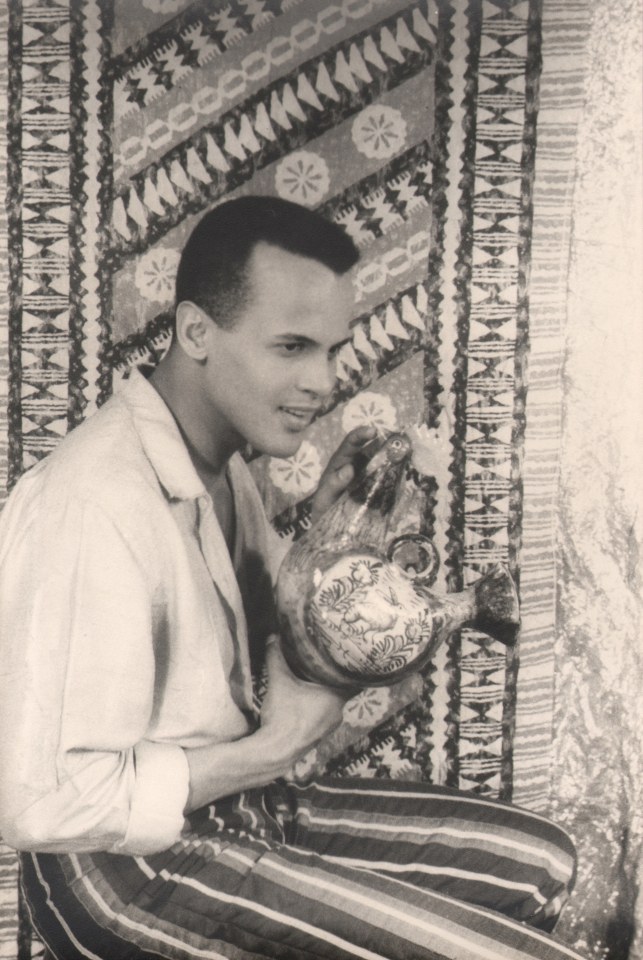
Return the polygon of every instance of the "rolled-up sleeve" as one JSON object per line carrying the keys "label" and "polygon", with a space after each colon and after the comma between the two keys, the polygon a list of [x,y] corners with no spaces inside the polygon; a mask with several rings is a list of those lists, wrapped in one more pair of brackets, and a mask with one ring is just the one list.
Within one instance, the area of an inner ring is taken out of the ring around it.
{"label": "rolled-up sleeve", "polygon": [[154,594],[153,562],[141,546],[125,539],[114,519],[98,506],[72,498],[48,511],[46,501],[29,502],[29,482],[10,503],[2,519],[0,554],[0,632],[3,648],[0,681],[0,831],[5,841],[19,849],[59,852],[97,850],[141,854],[168,848],[180,834],[190,777],[185,753],[178,744],[155,742],[148,736],[159,678],[158,652],[153,629],[160,599]]}

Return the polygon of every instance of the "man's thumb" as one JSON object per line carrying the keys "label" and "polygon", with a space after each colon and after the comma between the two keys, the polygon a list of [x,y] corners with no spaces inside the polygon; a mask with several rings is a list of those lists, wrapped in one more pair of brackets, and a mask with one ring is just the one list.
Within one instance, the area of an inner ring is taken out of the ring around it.
{"label": "man's thumb", "polygon": [[341,490],[351,481],[354,475],[354,467],[350,464],[345,464],[335,473],[336,487]]}

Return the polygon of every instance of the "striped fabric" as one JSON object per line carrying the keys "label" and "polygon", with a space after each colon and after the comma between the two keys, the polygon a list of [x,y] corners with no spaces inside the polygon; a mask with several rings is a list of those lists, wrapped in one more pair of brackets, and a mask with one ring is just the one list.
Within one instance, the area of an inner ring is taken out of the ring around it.
{"label": "striped fabric", "polygon": [[574,878],[575,864],[571,842],[562,831],[537,814],[441,788],[404,783],[326,779],[303,787],[282,782],[222,800],[191,815],[189,832],[170,851],[138,858],[106,854],[22,855],[23,879],[39,931],[59,960],[136,960],[205,958],[235,960],[257,957],[387,960],[419,958],[426,960],[561,960],[579,955],[541,932],[552,927]]}
{"label": "striped fabric", "polygon": [[590,0],[544,0],[543,41],[547,53],[541,73],[530,282],[530,345],[528,410],[523,467],[523,508],[521,562],[521,629],[520,678],[517,689],[513,759],[514,785],[513,800],[537,810],[548,808],[552,759],[552,719],[554,708],[557,567],[556,542],[561,438],[562,372],[567,305],[569,257],[578,122],[582,110],[587,59],[585,47],[592,13]]}
{"label": "striped fabric", "polygon": [[4,845],[0,845],[0,959],[5,960],[14,960],[16,953],[16,920],[18,895],[17,894],[17,863],[15,853]]}

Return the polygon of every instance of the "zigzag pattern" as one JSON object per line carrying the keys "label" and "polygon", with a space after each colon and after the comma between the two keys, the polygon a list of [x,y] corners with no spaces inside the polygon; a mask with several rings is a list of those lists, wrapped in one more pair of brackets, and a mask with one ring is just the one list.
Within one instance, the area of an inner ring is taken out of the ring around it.
{"label": "zigzag pattern", "polygon": [[[219,9],[213,10],[211,2],[194,5],[182,17],[145,38],[145,40],[115,59],[113,68],[115,77],[114,96],[117,113],[121,117],[142,110],[205,65],[246,37],[271,24],[285,10],[295,6],[302,0],[233,0],[229,4],[218,3]],[[373,3],[366,0],[358,6],[371,8]],[[351,12],[356,4],[343,4]],[[331,28],[337,24],[336,20],[327,24]],[[363,15],[361,10],[355,16]]]}
{"label": "zigzag pattern", "polygon": [[23,298],[21,349],[21,429],[22,459],[17,469],[26,468],[53,449],[68,428],[69,249],[68,228],[70,219],[69,142],[70,105],[68,71],[69,47],[69,12],[62,4],[54,8],[28,8],[23,11],[22,94],[22,177],[24,185],[21,210]]}
{"label": "zigzag pattern", "polygon": [[82,104],[82,109],[76,108],[72,115],[72,141],[75,145],[73,171],[71,221],[71,274],[75,281],[70,291],[71,302],[70,387],[70,425],[75,425],[95,411],[101,399],[105,398],[103,359],[103,345],[108,335],[106,322],[103,316],[101,242],[104,231],[106,199],[103,172],[108,148],[105,104],[106,96],[103,74],[104,41],[102,35],[103,25],[100,3],[96,0],[84,0],[83,5],[73,9],[73,17],[79,22],[77,30],[84,42],[77,45],[80,70],[76,71],[72,99],[75,104]]}
{"label": "zigzag pattern", "polygon": [[[464,582],[470,582],[490,564],[500,561],[513,563],[515,546],[511,533],[516,509],[514,451],[521,418],[516,409],[516,353],[525,349],[519,319],[524,278],[521,267],[521,229],[525,206],[522,164],[526,132],[527,38],[528,3],[508,4],[502,0],[484,0],[478,83],[481,96],[476,133],[473,240],[471,249],[470,320],[469,328],[464,493]],[[464,629],[460,660],[461,682],[461,710],[459,748],[459,787],[504,795],[511,786],[503,781],[503,711],[509,677],[503,649],[484,635]]]}
{"label": "zigzag pattern", "polygon": [[431,737],[432,718],[430,708],[434,691],[434,685],[431,678],[432,671],[430,666],[421,677],[422,689],[404,708],[380,724],[374,733],[354,743],[342,753],[341,757],[329,761],[326,766],[331,775],[366,778],[381,777],[433,780],[428,747]]}
{"label": "zigzag pattern", "polygon": [[433,166],[428,141],[414,146],[398,157],[387,167],[354,185],[340,197],[327,202],[319,207],[320,213],[342,226],[360,248],[383,236],[409,219],[415,213],[426,209],[430,204]]}
{"label": "zigzag pattern", "polygon": [[421,6],[429,8],[425,17],[419,7],[395,16],[302,66],[294,75],[278,80],[221,118],[219,122],[204,126],[194,137],[168,152],[159,164],[153,164],[132,178],[128,187],[118,193],[114,203],[112,267],[116,268],[127,258],[151,244],[187,214],[209,205],[214,199],[250,178],[256,171],[355,113],[375,96],[394,87],[424,67],[432,55],[435,33],[429,20],[431,5],[423,0]]}
{"label": "zigzag pattern", "polygon": [[[362,247],[380,237],[386,235],[428,208],[431,192],[432,168],[428,142],[423,142],[411,148],[377,173],[354,184],[344,193],[328,201],[319,208],[322,214],[345,227]],[[168,311],[153,318],[143,330],[112,346],[109,352],[109,363],[117,370],[133,364],[156,362],[167,348],[172,317]],[[422,231],[407,242],[408,249],[396,248],[388,253],[387,260],[394,262],[397,275],[426,261],[427,234]],[[362,270],[379,289],[387,281],[387,261],[367,264]],[[364,230],[349,229],[347,220],[357,222],[361,216],[365,226]],[[426,314],[426,297],[421,300],[421,310]],[[381,182],[389,183],[390,178],[390,185],[382,187]],[[408,304],[403,308],[408,312],[410,308]],[[342,379],[350,379],[346,373]]]}
{"label": "zigzag pattern", "polygon": [[344,398],[347,394],[345,385],[348,380],[352,382],[356,392],[366,386],[375,376],[380,375],[388,369],[387,356],[395,354],[396,363],[407,357],[401,357],[399,340],[416,348],[424,344],[427,327],[428,298],[425,283],[420,283],[392,299],[368,315],[358,319],[353,329],[352,340],[343,346],[337,356],[337,372],[340,383],[338,393]]}
{"label": "zigzag pattern", "polygon": [[[311,46],[325,40],[332,44],[337,33],[354,24],[357,30],[358,21],[381,11],[376,0],[343,0],[342,4],[323,7],[318,12],[308,11],[313,17],[300,20],[277,36],[272,29],[266,43],[254,45],[246,57],[240,54],[233,67],[200,88],[188,99],[169,105],[162,117],[157,116],[141,130],[138,111],[130,124],[127,120],[131,107],[130,103],[123,104],[117,95],[115,106],[116,116],[125,133],[128,127],[131,133],[118,147],[115,158],[118,178],[129,168],[142,166],[149,153],[157,154],[172,143],[183,140],[227,105],[235,105],[257,88],[272,71],[284,73],[288,63],[306,55]],[[358,51],[350,48],[337,64],[339,83],[346,81],[351,89],[355,83],[350,72],[363,79],[368,78],[368,70]],[[154,71],[154,78],[148,78],[146,86],[154,90],[156,98],[174,88],[165,72],[162,84]],[[398,26],[395,42],[402,49],[414,41],[407,28]],[[415,11],[416,29],[421,35],[425,28],[419,11]],[[383,52],[396,52],[386,35],[383,44]],[[180,77],[190,79],[193,70],[181,65]],[[194,68],[200,67],[206,61],[198,56],[192,60]],[[374,50],[369,46],[367,56],[374,57]],[[375,64],[379,67],[384,61],[379,57]],[[169,44],[176,45],[173,37]]]}

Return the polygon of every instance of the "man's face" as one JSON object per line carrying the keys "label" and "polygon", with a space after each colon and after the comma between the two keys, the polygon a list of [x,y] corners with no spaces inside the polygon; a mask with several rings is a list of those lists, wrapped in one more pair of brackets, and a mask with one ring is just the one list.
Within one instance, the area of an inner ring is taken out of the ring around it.
{"label": "man's face", "polygon": [[306,429],[335,385],[335,356],[338,348],[348,337],[353,304],[353,288],[349,276],[340,276],[316,260],[292,254],[272,245],[261,243],[255,247],[249,262],[249,296],[232,327],[225,330],[210,320],[209,335],[210,344],[205,371],[206,413],[211,413],[221,439],[228,448],[239,449],[248,442],[258,451],[277,457],[289,457],[297,451]]}

